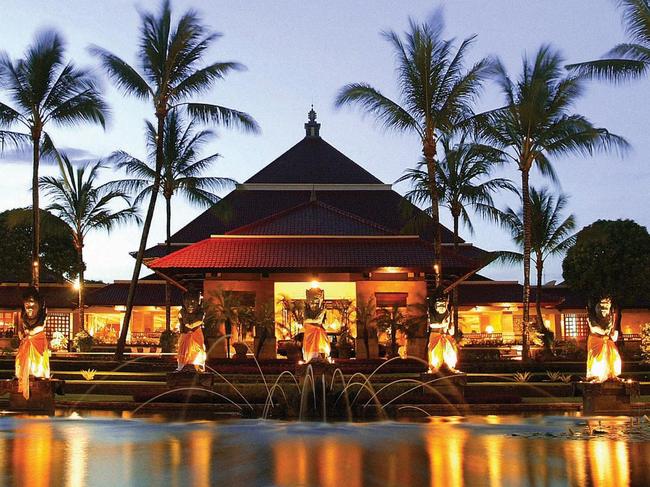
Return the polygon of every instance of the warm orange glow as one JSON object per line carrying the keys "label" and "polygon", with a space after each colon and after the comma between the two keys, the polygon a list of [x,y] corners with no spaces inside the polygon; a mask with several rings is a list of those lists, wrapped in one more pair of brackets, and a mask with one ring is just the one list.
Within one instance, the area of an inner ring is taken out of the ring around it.
{"label": "warm orange glow", "polygon": [[616,378],[620,375],[622,367],[622,363],[620,355],[616,346],[609,336],[599,336],[591,334],[588,339],[587,379],[603,382],[607,380]]}
{"label": "warm orange glow", "polygon": [[304,330],[303,349],[303,356],[306,362],[308,362],[315,358],[320,357],[323,353],[326,357],[330,355],[331,348],[326,331],[321,327],[305,323],[303,330]]}
{"label": "warm orange glow", "polygon": [[41,327],[41,331],[32,335],[30,333],[22,339],[17,352],[15,364],[15,373],[19,380],[19,385],[18,389],[23,395],[25,399],[29,399],[30,395],[29,386],[30,375],[39,378],[50,378],[50,369],[49,358],[51,354],[44,329]]}
{"label": "warm orange glow", "polygon": [[454,370],[458,359],[456,343],[452,336],[446,334],[433,332],[430,336],[428,351],[429,359],[429,367],[431,371],[437,370],[445,363],[450,369]]}
{"label": "warm orange glow", "polygon": [[312,280],[310,284],[310,287],[313,289],[318,289],[320,287],[320,283],[316,280]]}

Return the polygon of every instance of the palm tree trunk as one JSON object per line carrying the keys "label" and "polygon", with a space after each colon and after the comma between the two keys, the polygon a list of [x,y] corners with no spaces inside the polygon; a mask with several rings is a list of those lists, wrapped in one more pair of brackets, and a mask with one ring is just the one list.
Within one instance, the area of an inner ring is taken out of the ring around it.
{"label": "palm tree trunk", "polygon": [[[171,290],[169,282],[165,280],[165,330],[170,332],[171,326]],[[170,237],[171,233],[171,197],[165,196],[166,202],[166,255],[171,253]]]}
{"label": "palm tree trunk", "polygon": [[431,136],[423,143],[423,153],[425,158],[429,180],[429,189],[431,200],[431,216],[434,222],[434,265],[435,285],[437,289],[441,284],[442,269],[441,258],[441,233],[439,219],[439,210],[438,206],[439,200],[436,184],[436,164],[435,157],[436,153],[435,138]]}
{"label": "palm tree trunk", "polygon": [[[458,323],[459,319],[458,302],[458,286],[455,286],[452,291],[452,315],[454,330],[454,336],[459,336],[459,328]],[[454,251],[457,256],[459,249],[459,215],[455,214],[453,215],[454,223],[453,221],[454,229]]]}
{"label": "palm tree trunk", "polygon": [[32,128],[33,157],[32,200],[32,228],[33,232],[32,239],[31,279],[31,285],[38,289],[40,285],[40,219],[39,196],[39,183],[40,145],[41,132],[36,128]]}
{"label": "palm tree trunk", "polygon": [[522,189],[523,211],[524,238],[523,253],[524,278],[523,289],[523,309],[522,332],[522,360],[526,361],[529,357],[529,349],[528,332],[530,317],[530,268],[531,246],[531,212],[529,190],[529,169],[522,169]]}
{"label": "palm tree trunk", "polygon": [[79,322],[82,331],[85,330],[85,318],[84,305],[85,301],[84,296],[84,274],[85,266],[83,258],[83,242],[78,249],[78,256],[79,278],[78,302],[79,310],[78,309]]}
{"label": "palm tree trunk", "polygon": [[[130,321],[133,309],[134,299],[145,250],[155,208],[156,201],[160,184],[163,161],[163,137],[160,135],[157,138],[155,174],[153,184],[154,191],[152,191],[143,227],[142,234],[127,298],[125,316],[115,352],[115,359],[121,361],[123,358]],[[163,133],[166,111],[161,110],[157,110],[156,114],[157,120],[157,135]]]}
{"label": "palm tree trunk", "polygon": [[541,307],[542,288],[543,272],[543,265],[542,258],[540,252],[536,252],[536,265],[537,277],[536,300],[536,319],[538,327],[542,330],[544,325],[542,316]]}

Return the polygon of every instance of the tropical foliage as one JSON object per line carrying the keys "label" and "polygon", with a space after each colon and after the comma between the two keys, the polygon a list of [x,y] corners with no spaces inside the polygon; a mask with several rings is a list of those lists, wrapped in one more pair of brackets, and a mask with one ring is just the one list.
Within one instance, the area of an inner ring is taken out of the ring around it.
{"label": "tropical foliage", "polygon": [[472,106],[478,95],[482,84],[489,74],[490,62],[486,59],[481,59],[469,68],[465,67],[467,53],[475,38],[469,37],[456,46],[453,41],[442,38],[442,19],[438,16],[420,24],[411,19],[408,31],[402,36],[392,30],[383,33],[384,38],[390,43],[395,53],[397,68],[399,101],[395,101],[367,83],[355,83],[344,86],[337,95],[336,106],[353,104],[370,114],[386,129],[416,134],[422,145],[431,203],[431,214],[436,230],[434,237],[434,253],[436,286],[440,285],[442,271],[441,256],[441,239],[438,204],[440,197],[435,180],[437,169],[437,141],[440,136],[451,134],[461,122],[473,115]]}
{"label": "tropical foliage", "polygon": [[[133,67],[119,57],[105,49],[95,46],[90,51],[99,58],[101,64],[111,80],[123,93],[152,103],[156,122],[155,134],[164,134],[166,120],[169,113],[183,107],[190,117],[206,123],[238,128],[252,132],[258,131],[257,123],[248,114],[219,105],[190,101],[196,96],[206,94],[217,82],[234,70],[239,70],[243,67],[237,62],[214,62],[205,66],[201,64],[203,57],[219,35],[206,27],[196,12],[190,10],[181,15],[176,23],[172,23],[172,13],[169,0],[164,0],[158,13],[143,11],[140,15],[140,40],[137,55],[139,70]],[[139,276],[156,203],[158,191],[152,191],[150,196],[126,305],[125,317],[116,351],[116,359],[122,359],[129,327],[137,282]],[[164,161],[164,136],[157,138],[153,187],[160,188]]]}
{"label": "tropical foliage", "polygon": [[607,151],[613,149],[625,150],[628,144],[623,138],[595,126],[584,116],[573,112],[573,107],[584,91],[585,80],[579,76],[567,74],[563,68],[563,60],[559,53],[546,44],[538,50],[532,59],[524,55],[521,74],[515,79],[511,78],[501,62],[497,62],[495,67],[496,79],[505,97],[505,106],[477,116],[473,122],[483,142],[502,151],[504,160],[511,161],[521,173],[521,190],[523,205],[523,253],[524,281],[523,308],[523,356],[525,361],[528,357],[528,336],[530,293],[531,222],[530,173],[533,167],[552,179],[556,178],[552,163],[552,159],[573,154],[590,155],[597,151]]}
{"label": "tropical foliage", "polygon": [[6,53],[0,52],[0,90],[6,91],[13,106],[0,102],[0,151],[7,144],[23,146],[31,144],[33,156],[32,161],[32,237],[31,282],[38,288],[40,265],[40,231],[39,170],[41,155],[52,149],[53,144],[46,130],[50,125],[71,126],[86,123],[105,125],[108,110],[96,81],[88,70],[76,67],[73,63],[65,61],[65,45],[61,36],[53,31],[43,31],[36,37],[35,41],[26,51],[23,58],[12,61]]}
{"label": "tropical foliage", "polygon": [[[126,194],[118,190],[110,189],[105,185],[99,185],[97,180],[100,170],[104,167],[101,160],[93,164],[82,165],[76,168],[72,164],[66,155],[61,156],[62,172],[59,177],[40,177],[39,186],[51,200],[48,210],[54,213],[67,224],[77,255],[77,270],[79,281],[79,312],[80,326],[84,328],[84,272],[86,267],[83,256],[85,239],[89,232],[96,230],[111,231],[117,226],[124,223],[140,221],[135,209],[131,206]],[[128,206],[114,211],[113,206],[119,199]]]}

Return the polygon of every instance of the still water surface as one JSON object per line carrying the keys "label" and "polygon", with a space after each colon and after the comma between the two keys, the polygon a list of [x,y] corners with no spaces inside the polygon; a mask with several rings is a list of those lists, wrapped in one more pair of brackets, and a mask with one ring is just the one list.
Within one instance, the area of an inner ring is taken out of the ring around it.
{"label": "still water surface", "polygon": [[626,418],[589,419],[567,416],[538,416],[530,417],[498,416],[429,418],[426,422],[338,423],[324,424],[251,420],[227,422],[170,422],[155,418],[143,419],[120,419],[74,416],[65,418],[36,418],[0,417],[0,485],[28,487],[64,486],[75,487],[126,486],[294,486],[360,487],[371,486],[616,486],[650,486],[650,421]]}

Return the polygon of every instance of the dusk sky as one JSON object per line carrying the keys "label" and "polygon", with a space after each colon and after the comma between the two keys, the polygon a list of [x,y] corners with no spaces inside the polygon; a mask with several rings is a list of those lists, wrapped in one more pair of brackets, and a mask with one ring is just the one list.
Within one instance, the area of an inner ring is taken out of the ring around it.
{"label": "dusk sky", "polygon": [[[392,183],[420,158],[420,145],[416,136],[387,133],[354,108],[335,109],[332,102],[339,89],[348,82],[368,82],[392,98],[397,97],[392,50],[379,32],[388,29],[404,32],[409,16],[421,21],[441,7],[446,21],[445,36],[461,39],[477,33],[477,39],[471,52],[472,61],[488,55],[499,56],[513,77],[519,74],[522,54],[535,52],[540,45],[547,42],[560,49],[568,63],[593,60],[626,39],[615,0],[466,0],[397,2],[393,0],[264,1],[176,1],[171,2],[176,15],[191,7],[198,9],[207,25],[224,35],[212,47],[206,61],[236,60],[247,66],[247,71],[232,74],[200,99],[249,112],[259,123],[263,132],[258,137],[218,128],[219,137],[204,153],[219,152],[222,156],[212,173],[244,181],[300,140],[311,103],[317,112],[323,138],[386,183]],[[94,67],[102,78],[113,116],[105,132],[97,127],[49,128],[57,145],[86,160],[104,157],[119,148],[144,158],[143,120],[153,118],[150,104],[119,94],[98,69],[96,60],[86,50],[91,43],[103,47],[135,64],[139,23],[138,9],[158,9],[158,1],[107,0],[103,2],[82,0],[2,0],[0,18],[0,48],[12,58],[20,57],[39,29],[50,27],[60,31],[67,41],[68,57],[80,65]],[[634,149],[623,159],[614,154],[586,158],[575,156],[553,161],[561,186],[553,188],[570,196],[569,210],[576,215],[579,229],[598,219],[630,218],[645,226],[650,226],[649,198],[650,176],[648,126],[648,97],[650,78],[614,87],[602,82],[590,83],[586,95],[574,109],[595,123],[627,138]],[[110,236],[95,232],[86,241],[87,278],[107,281],[130,278],[134,261],[127,253],[138,248],[140,229],[134,225],[117,229]],[[0,210],[30,205],[31,158],[3,155],[0,183]],[[513,248],[507,233],[475,217],[475,235],[463,228],[462,237],[487,250]],[[172,231],[181,228],[202,211],[177,198],[174,203]],[[497,108],[503,100],[494,83],[488,83],[477,109]],[[481,272],[491,278],[521,280],[521,269],[492,266]],[[164,241],[164,204],[159,204],[148,245]],[[544,280],[561,280],[561,260],[548,262]],[[536,171],[530,181],[536,188],[553,185]],[[519,181],[520,174],[511,167],[498,172]],[[512,198],[496,197],[501,206],[515,203]],[[44,166],[42,174],[54,174],[57,168]],[[449,226],[452,219],[442,210],[443,223]],[[104,180],[121,176],[106,170]],[[408,188],[402,184],[395,189],[403,193]]]}

